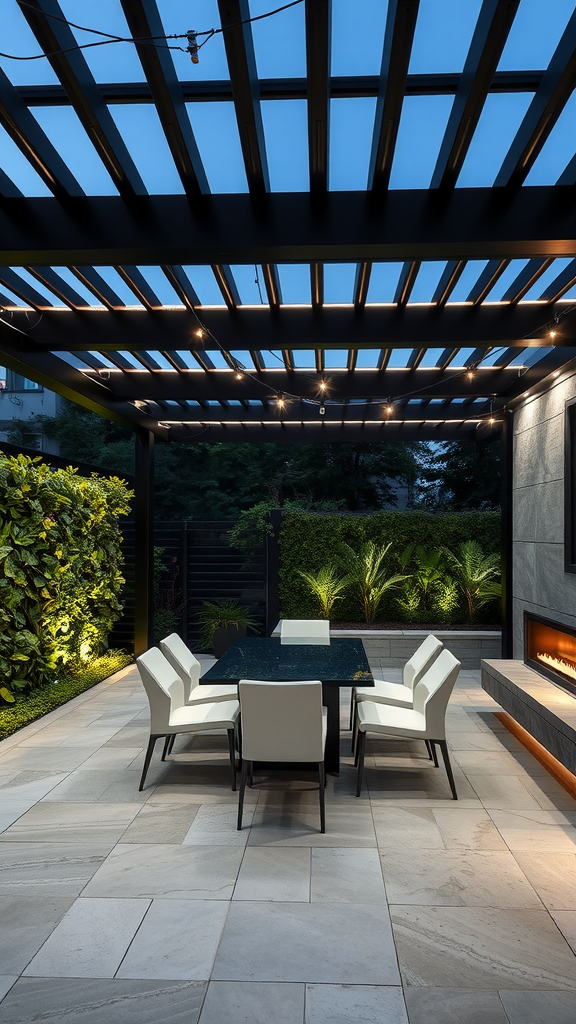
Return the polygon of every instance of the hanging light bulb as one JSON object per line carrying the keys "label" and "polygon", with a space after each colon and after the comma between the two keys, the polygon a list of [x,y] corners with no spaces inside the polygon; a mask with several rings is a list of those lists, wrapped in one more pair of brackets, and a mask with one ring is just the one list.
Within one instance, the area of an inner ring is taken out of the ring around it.
{"label": "hanging light bulb", "polygon": [[321,380],[319,384],[319,387],[322,392],[325,392],[327,389],[327,385],[325,381],[323,380]]}
{"label": "hanging light bulb", "polygon": [[553,339],[556,337],[557,333],[555,330],[550,330],[549,335],[550,338]]}
{"label": "hanging light bulb", "polygon": [[186,34],[188,45],[185,50],[190,54],[191,60],[193,64],[199,64],[199,46],[197,42],[197,36],[196,32],[192,30],[188,30]]}
{"label": "hanging light bulb", "polygon": [[278,407],[282,409],[285,407],[285,401],[281,393],[278,393],[276,400],[277,400]]}
{"label": "hanging light bulb", "polygon": [[203,333],[202,329],[198,329],[194,332],[195,334],[195,336],[199,338],[203,337]]}

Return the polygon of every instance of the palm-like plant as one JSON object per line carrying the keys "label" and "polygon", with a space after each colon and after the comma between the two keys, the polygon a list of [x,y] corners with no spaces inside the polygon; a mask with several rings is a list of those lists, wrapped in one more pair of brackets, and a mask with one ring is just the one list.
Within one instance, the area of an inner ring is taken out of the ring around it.
{"label": "palm-like plant", "polygon": [[445,552],[440,549],[426,550],[423,546],[411,544],[403,553],[400,558],[400,564],[403,571],[411,562],[413,567],[411,586],[411,593],[418,596],[418,606],[427,612],[434,608],[446,582],[445,563]]}
{"label": "palm-like plant", "polygon": [[383,563],[392,542],[378,546],[372,540],[363,544],[359,552],[355,552],[348,544],[341,544],[339,550],[339,562],[346,571],[348,581],[360,597],[363,607],[366,622],[371,623],[375,620],[377,612],[385,593],[407,578],[405,574],[388,575]]}
{"label": "palm-like plant", "polygon": [[467,604],[469,621],[473,622],[480,608],[501,595],[500,570],[500,557],[496,554],[485,556],[479,544],[474,539],[460,543],[456,554],[446,550],[446,557],[456,583],[461,594],[465,599]]}
{"label": "palm-like plant", "polygon": [[332,608],[336,601],[341,599],[341,593],[348,585],[348,579],[339,575],[336,568],[332,563],[320,568],[316,575],[298,569],[299,575],[304,579],[309,589],[317,599],[320,606],[320,616],[329,620]]}

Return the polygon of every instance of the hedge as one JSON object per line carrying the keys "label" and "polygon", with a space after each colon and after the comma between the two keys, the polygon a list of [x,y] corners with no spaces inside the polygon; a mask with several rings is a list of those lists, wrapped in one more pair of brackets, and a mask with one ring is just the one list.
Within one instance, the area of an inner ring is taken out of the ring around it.
{"label": "hedge", "polygon": [[26,456],[9,457],[0,452],[0,698],[10,701],[16,693],[53,682],[67,665],[76,667],[103,653],[107,636],[122,610],[119,596],[123,585],[121,537],[117,519],[128,512],[131,493],[119,478],[79,477],[73,468],[53,470],[46,464]]}
{"label": "hedge", "polygon": [[[283,514],[279,540],[279,595],[281,615],[287,617],[318,617],[318,607],[297,570],[315,572],[329,561],[339,541],[349,543],[356,551],[366,539],[380,544],[392,541],[387,564],[391,572],[399,572],[398,556],[412,543],[435,549],[444,546],[454,551],[460,542],[472,539],[477,540],[486,555],[500,550],[501,517],[499,511],[469,512],[438,514],[421,511],[406,510],[381,512],[366,515],[305,513],[290,511]],[[354,597],[347,594],[336,606],[334,618],[341,621],[361,621]],[[383,602],[378,617],[380,621],[397,620],[401,617],[397,606],[395,594],[392,590]],[[498,609],[491,605],[486,607],[483,619],[491,621],[498,617]],[[451,622],[465,621],[466,614],[463,608],[461,613],[453,613],[450,618]]]}
{"label": "hedge", "polygon": [[13,704],[0,706],[0,740],[8,736],[65,703],[120,670],[132,661],[132,657],[124,651],[111,651],[100,658],[94,660],[86,667],[78,671],[75,675],[56,684],[52,684],[35,691],[30,697],[21,697]]}

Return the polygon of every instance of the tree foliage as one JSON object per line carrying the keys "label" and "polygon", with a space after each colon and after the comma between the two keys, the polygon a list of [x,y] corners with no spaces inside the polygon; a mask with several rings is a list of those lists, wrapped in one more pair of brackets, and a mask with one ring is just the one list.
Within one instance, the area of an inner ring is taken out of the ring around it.
{"label": "tree foliage", "polygon": [[436,509],[460,511],[498,509],[501,502],[501,446],[497,443],[486,444],[469,441],[443,442],[437,446],[422,450],[422,505],[432,510]]}
{"label": "tree foliage", "polygon": [[36,687],[53,680],[59,668],[84,661],[101,653],[108,634],[122,610],[119,597],[123,585],[121,539],[117,520],[128,512],[131,493],[120,478],[81,477],[71,468],[53,471],[38,459],[24,456],[10,457],[0,453],[0,670],[4,684],[4,699],[12,699],[13,691]]}

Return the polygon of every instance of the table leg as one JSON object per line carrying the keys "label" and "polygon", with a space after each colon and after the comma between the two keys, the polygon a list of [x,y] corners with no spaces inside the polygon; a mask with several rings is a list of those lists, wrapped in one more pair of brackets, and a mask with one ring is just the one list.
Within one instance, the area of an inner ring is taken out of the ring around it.
{"label": "table leg", "polygon": [[327,710],[327,732],[325,752],[325,772],[339,774],[340,768],[340,712],[339,687],[323,683],[323,703]]}

